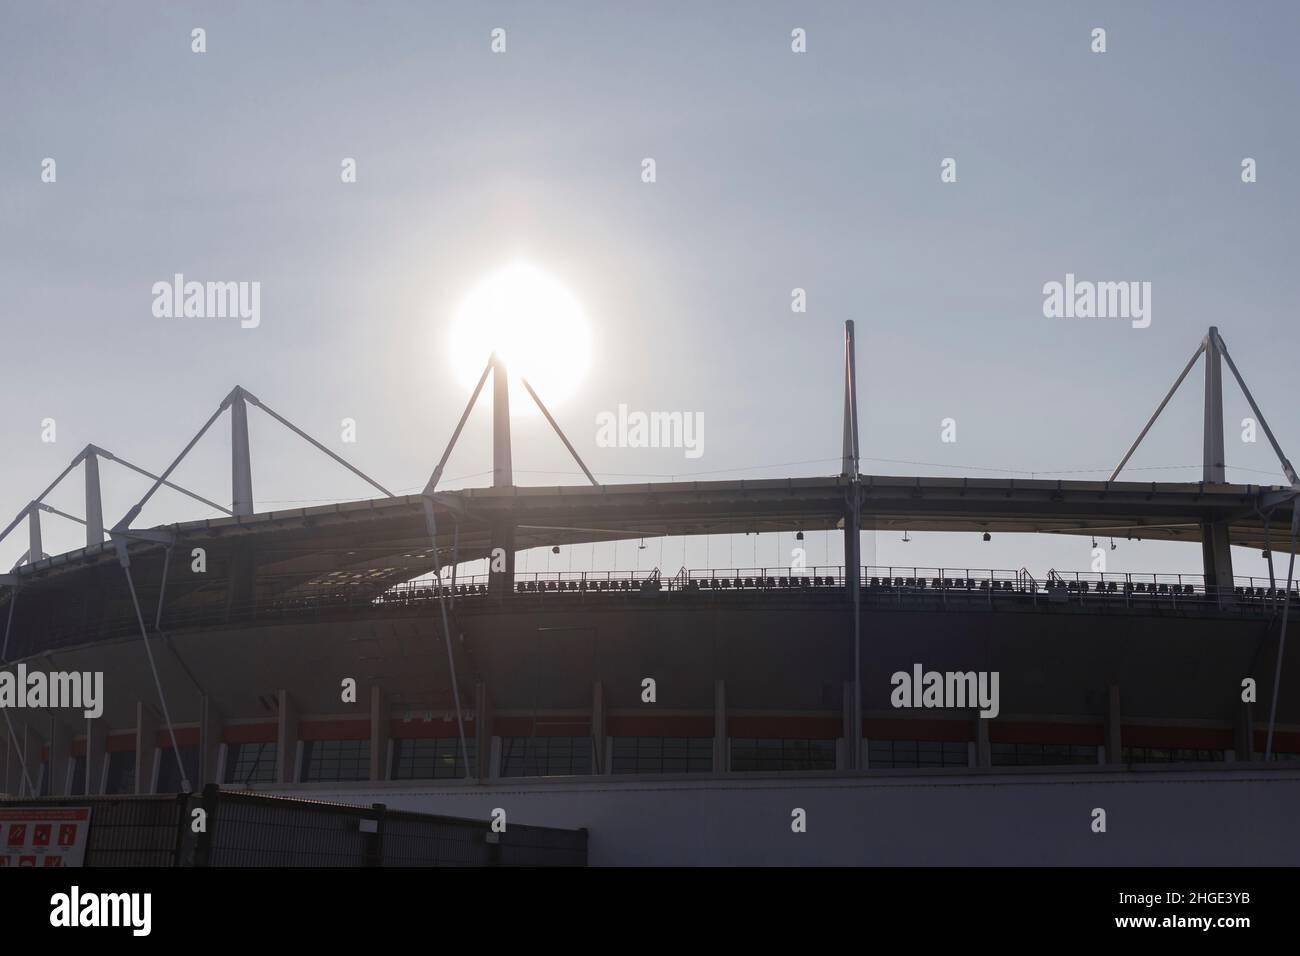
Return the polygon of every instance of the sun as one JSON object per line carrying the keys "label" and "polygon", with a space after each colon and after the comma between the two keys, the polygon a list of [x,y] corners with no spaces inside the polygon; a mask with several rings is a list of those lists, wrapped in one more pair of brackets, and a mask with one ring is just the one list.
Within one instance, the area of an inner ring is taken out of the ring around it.
{"label": "sun", "polygon": [[[494,352],[506,363],[513,382],[525,377],[548,408],[565,400],[578,386],[590,363],[590,334],[586,314],[576,297],[557,279],[528,262],[515,262],[482,278],[467,293],[454,312],[451,325],[451,358],[457,377],[467,389],[475,385],[490,355]],[[512,410],[535,407],[525,392],[512,388]]]}

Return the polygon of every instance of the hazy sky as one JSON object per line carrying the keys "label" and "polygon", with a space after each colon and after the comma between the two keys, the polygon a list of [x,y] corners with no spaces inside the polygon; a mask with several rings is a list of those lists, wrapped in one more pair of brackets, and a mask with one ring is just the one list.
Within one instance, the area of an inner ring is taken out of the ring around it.
{"label": "hazy sky", "polygon": [[[34,496],[88,441],[160,471],[237,383],[398,492],[422,489],[467,397],[446,356],[451,311],[478,277],[522,256],[560,279],[592,317],[593,365],[572,396],[552,409],[603,481],[834,474],[839,466],[841,322],[858,322],[863,471],[884,474],[1105,478],[1211,324],[1217,324],[1285,449],[1300,456],[1300,411],[1294,404],[1296,177],[1300,8],[1292,3],[289,3],[0,3],[0,287],[3,303],[0,522]],[[874,543],[880,563],[1087,570],[1088,539],[920,536],[907,545],[891,532]],[[260,509],[367,495],[367,487],[253,410],[254,489]],[[1071,272],[1083,279],[1151,282],[1151,327],[1114,319],[1044,319],[1042,286]],[[261,323],[154,317],[151,286],[179,272],[192,279],[261,282]],[[1134,479],[1197,480],[1201,461],[1199,371],[1130,463]],[[597,448],[595,414],[618,407],[704,413],[705,450]],[[540,418],[518,421],[514,459],[521,485],[582,482]],[[1273,484],[1282,480],[1267,444],[1239,441],[1245,402],[1225,384],[1229,479]],[[1200,571],[1199,547],[1125,542],[1109,556],[1109,570]],[[176,474],[185,485],[228,503],[228,432],[222,427]],[[476,416],[447,470],[449,488],[490,482],[487,414]],[[713,566],[786,561],[788,537],[708,544]],[[704,565],[704,543],[624,547],[619,562]],[[116,520],[148,483],[105,464],[106,520]],[[163,492],[140,524],[203,517],[204,508]],[[79,546],[79,528],[47,515],[46,551]],[[555,567],[611,564],[609,547],[562,555]],[[837,546],[808,541],[810,560],[838,562]],[[0,546],[6,568],[27,547],[20,532]],[[50,500],[80,515],[75,480]],[[1258,553],[1235,550],[1238,573],[1259,573]],[[357,159],[358,183],[340,182],[342,158]],[[1090,52],[1092,27],[1107,29],[1107,53]],[[939,182],[944,157],[957,159],[957,183]],[[1258,183],[1241,182],[1242,158],[1258,161]],[[957,419],[957,443],[939,441],[943,418]],[[342,418],[357,420],[357,443],[340,442]],[[192,28],[207,30],[207,53],[191,53]],[[793,288],[807,289],[807,313],[791,313]],[[807,53],[791,52],[793,28],[807,30]],[[41,442],[42,419],[57,420],[57,442]],[[57,160],[57,183],[41,182],[44,158]],[[641,182],[643,158],[656,159],[657,182]],[[506,53],[489,49],[495,27],[506,29]]]}

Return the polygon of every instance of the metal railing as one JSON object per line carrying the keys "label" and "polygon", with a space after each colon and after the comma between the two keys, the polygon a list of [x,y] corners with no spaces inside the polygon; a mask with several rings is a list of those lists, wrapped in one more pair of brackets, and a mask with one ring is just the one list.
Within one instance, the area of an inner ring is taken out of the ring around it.
{"label": "metal railing", "polygon": [[[859,570],[863,599],[869,607],[886,600],[899,604],[941,607],[980,600],[991,606],[1025,603],[1038,608],[1069,603],[1103,610],[1116,608],[1210,610],[1264,616],[1280,612],[1286,589],[1257,577],[1237,577],[1231,587],[1207,587],[1201,574],[1059,572],[1052,568],[1041,581],[1025,568],[1017,570],[930,567],[864,566]],[[644,571],[555,571],[515,572],[511,596],[539,600],[643,599],[650,594],[685,599],[701,596],[724,600],[726,595],[821,600],[844,593],[846,582],[843,567],[685,569],[664,577],[657,568]],[[163,629],[318,619],[361,612],[424,613],[442,596],[452,596],[458,608],[463,600],[467,609],[497,607],[503,598],[489,589],[489,575],[458,575],[454,588],[446,576],[440,592],[434,581],[414,580],[379,590],[374,581],[336,582],[245,603],[215,599],[200,605],[167,607],[162,616]],[[137,625],[126,607],[115,616],[88,626],[69,621],[65,626],[26,627],[17,646],[20,656],[86,641],[87,632],[100,639],[134,633]],[[1300,590],[1292,587],[1291,601],[1300,606]]]}

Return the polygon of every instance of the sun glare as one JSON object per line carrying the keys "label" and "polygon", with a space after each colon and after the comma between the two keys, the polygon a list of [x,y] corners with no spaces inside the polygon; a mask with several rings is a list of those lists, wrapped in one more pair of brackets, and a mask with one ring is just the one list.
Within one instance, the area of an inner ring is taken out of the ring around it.
{"label": "sun glare", "polygon": [[[573,393],[587,369],[590,359],[590,334],[583,307],[561,282],[529,263],[517,262],[487,276],[470,289],[457,308],[452,320],[451,357],[457,377],[469,389],[476,383],[490,355],[495,351],[505,362],[513,380],[525,377],[549,409]],[[512,388],[512,411],[534,406],[524,391]]]}

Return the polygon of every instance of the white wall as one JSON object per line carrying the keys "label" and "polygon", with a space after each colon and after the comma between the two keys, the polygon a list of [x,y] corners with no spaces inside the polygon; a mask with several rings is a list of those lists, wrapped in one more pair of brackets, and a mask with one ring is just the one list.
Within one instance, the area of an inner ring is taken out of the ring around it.
{"label": "white wall", "polygon": [[[485,786],[384,784],[298,786],[273,792],[365,805],[377,802],[396,808],[486,820],[494,807],[506,809],[508,822],[589,829],[591,865],[1013,865],[1300,865],[1300,766],[1263,770],[1234,765],[1229,769],[1169,770],[1165,769],[990,772],[886,772],[868,776],[648,778],[502,780]],[[797,807],[807,810],[807,833],[791,832],[791,810]],[[1106,810],[1107,833],[1091,831],[1093,808]]]}

